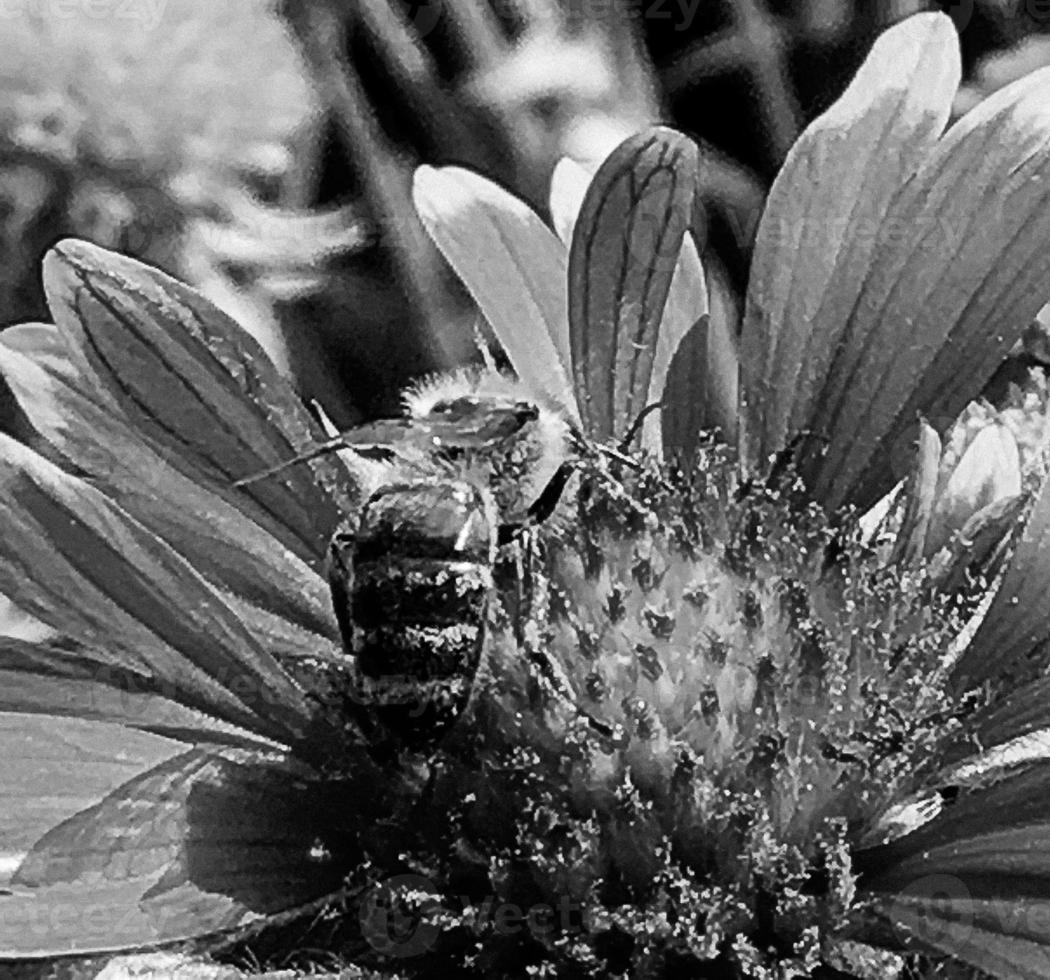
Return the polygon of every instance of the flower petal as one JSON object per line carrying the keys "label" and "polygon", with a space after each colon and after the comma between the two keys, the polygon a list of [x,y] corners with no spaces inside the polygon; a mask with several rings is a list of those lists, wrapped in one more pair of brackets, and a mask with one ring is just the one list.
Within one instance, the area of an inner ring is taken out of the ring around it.
{"label": "flower petal", "polygon": [[[1045,923],[1050,917],[1050,902],[1029,897],[1020,900],[974,899],[949,876],[929,876],[917,886],[918,895],[907,894],[888,903],[886,911],[901,935],[909,937],[914,943],[981,971],[980,975],[1008,980],[1044,980],[1050,973],[1050,936],[1043,930],[1035,930],[1036,940],[1019,935],[1014,923],[1025,922]],[[945,900],[954,896],[958,898],[956,906],[947,906]]]}
{"label": "flower petal", "polygon": [[811,424],[829,435],[834,447],[810,481],[817,495],[832,505],[877,495],[890,476],[884,459],[918,413],[930,418],[939,429],[946,429],[983,387],[1050,295],[1045,283],[1050,275],[1050,182],[1043,179],[1050,165],[1050,68],[999,91],[953,126],[895,201],[884,225],[885,239],[895,230],[898,241],[880,243]]}
{"label": "flower petal", "polygon": [[859,889],[882,897],[883,912],[916,941],[1003,977],[1045,977],[1050,958],[1050,904],[1046,901],[1050,880],[1050,825],[1045,804],[1050,781],[1050,764],[1043,762],[966,794],[920,828],[900,839],[856,854],[853,869],[860,872]]}
{"label": "flower petal", "polygon": [[700,446],[702,433],[717,430],[722,438],[733,439],[736,429],[736,406],[737,380],[734,343],[725,330],[720,330],[715,326],[716,314],[706,314],[695,324],[676,349],[666,377],[662,399],[664,406],[661,428],[662,449],[665,455],[688,467]]}
{"label": "flower petal", "polygon": [[28,613],[89,649],[108,651],[113,668],[134,672],[157,686],[157,692],[201,712],[286,744],[296,739],[313,720],[306,697],[213,588],[178,555],[96,489],[62,471],[17,442],[0,435],[0,521],[5,529],[5,549],[0,558],[0,591]]}
{"label": "flower petal", "polygon": [[454,167],[436,168],[424,166],[416,171],[413,190],[416,207],[427,230],[486,317],[520,379],[539,394],[546,396],[577,420],[579,415],[569,379],[568,316],[564,291],[567,263],[564,247],[528,206],[490,181],[470,171]]}
{"label": "flower petal", "polygon": [[[664,403],[671,363],[691,329],[706,319],[702,386],[692,392],[692,400],[700,402],[704,429],[720,429],[724,439],[735,438],[738,363],[736,357],[735,340],[722,322],[716,323],[709,316],[708,296],[703,268],[693,237],[686,234],[671,282],[663,315],[660,323],[646,404]],[[662,425],[667,415],[677,410],[679,402],[668,400],[663,412],[648,415],[643,431],[644,445],[652,451],[662,448]]]}
{"label": "flower petal", "polygon": [[[692,432],[691,441],[699,430],[691,427],[698,421],[702,429],[719,429],[727,440],[734,440],[736,435],[739,369],[735,338],[731,326],[720,319],[714,324],[705,326],[705,341],[695,340],[693,352],[682,351],[682,356],[699,359],[684,372],[686,377],[695,368],[699,373],[691,380],[695,387],[680,392],[688,401],[673,400],[673,407],[647,417],[643,431],[645,446],[652,450],[678,445],[685,433]],[[686,235],[674,272],[660,328],[646,404],[663,402],[672,360],[681,349],[687,335],[710,310],[703,266],[692,236]],[[570,158],[563,158],[556,167],[552,179],[551,210],[555,228],[563,242],[571,244],[575,224],[592,178],[587,170]],[[684,413],[679,423],[674,423],[677,433],[667,441],[661,436],[663,421],[670,411]]]}
{"label": "flower petal", "polygon": [[909,563],[923,555],[929,523],[934,504],[937,479],[942,446],[940,438],[934,429],[924,420],[920,420],[915,466],[906,486],[905,494],[906,506],[891,560],[895,563]]}
{"label": "flower petal", "polygon": [[344,465],[327,457],[282,472],[280,480],[262,480],[243,488],[232,487],[235,481],[281,463],[321,441],[321,432],[255,341],[216,308],[190,289],[151,267],[82,242],[67,240],[55,247],[44,260],[44,281],[50,307],[79,367],[147,439],[159,446],[168,462],[242,510],[300,556],[321,568],[331,533],[345,510],[361,498]]}
{"label": "flower petal", "polygon": [[1050,678],[1040,678],[1010,691],[968,717],[963,732],[944,752],[944,768],[952,767],[1027,735],[1050,729]]}
{"label": "flower petal", "polygon": [[110,651],[91,650],[67,638],[55,636],[37,642],[0,637],[0,711],[107,722],[181,741],[260,745],[260,738],[180,702],[177,688],[159,683],[155,677],[143,673],[140,665],[129,662]]}
{"label": "flower petal", "polygon": [[945,595],[963,591],[976,580],[980,582],[994,581],[1004,562],[1011,534],[1024,514],[1026,498],[1020,494],[1013,497],[1004,497],[982,508],[969,518],[948,546],[931,563],[928,574],[931,582],[938,591]]}
{"label": "flower petal", "polygon": [[[0,346],[29,357],[69,383],[84,386],[84,379],[72,361],[69,349],[61,333],[55,325],[40,323],[22,323],[5,328],[0,334]],[[100,393],[94,392],[98,398]]]}
{"label": "flower petal", "polygon": [[1050,479],[1045,477],[1022,532],[1009,559],[994,598],[966,648],[953,669],[959,684],[978,684],[1006,673],[1022,658],[1050,636],[1050,613],[1046,605],[1046,597],[1050,590]]}
{"label": "flower petal", "polygon": [[938,497],[926,545],[927,554],[935,553],[980,510],[1000,500],[1020,496],[1022,489],[1021,460],[1016,440],[1005,425],[994,423],[986,426],[978,432],[948,477]]}
{"label": "flower petal", "polygon": [[[805,130],[791,151],[770,192],[757,237],[742,336],[743,389],[748,457],[754,466],[786,446],[794,435],[812,427],[812,417],[820,405],[826,377],[849,339],[846,329],[878,244],[878,231],[899,189],[922,164],[947,121],[960,76],[959,46],[950,19],[937,13],[912,16],[882,34],[843,97]],[[820,433],[834,440],[837,432]]]}
{"label": "flower petal", "polygon": [[[646,407],[664,312],[686,231],[691,223],[698,154],[695,144],[674,131],[656,128],[627,139],[605,160],[590,185],[574,230],[569,262],[569,318],[573,368],[582,411],[589,432],[599,438],[622,437]],[[680,332],[678,340],[698,317],[683,323],[688,311],[679,311],[675,325]],[[666,341],[666,364],[677,341]]]}
{"label": "flower petal", "polygon": [[[309,779],[309,771],[277,755],[197,749],[166,760],[109,793],[104,799],[54,827],[37,841],[16,872],[7,894],[0,894],[0,958],[39,957],[117,950],[197,937],[251,923],[263,916],[301,906],[339,890],[349,864],[329,834],[334,821],[332,793]],[[310,852],[320,838],[335,859],[315,861]]]}
{"label": "flower petal", "polygon": [[133,517],[168,543],[205,577],[221,589],[331,639],[338,635],[324,579],[259,525],[207,487],[185,476],[152,446],[137,435],[122,417],[94,402],[53,371],[49,358],[43,365],[0,344],[0,370],[36,430],[76,467],[77,472],[101,489]]}
{"label": "flower petal", "polygon": [[554,230],[567,249],[571,246],[574,228],[593,176],[591,172],[572,158],[563,157],[556,165],[551,178],[550,200],[549,204]]}

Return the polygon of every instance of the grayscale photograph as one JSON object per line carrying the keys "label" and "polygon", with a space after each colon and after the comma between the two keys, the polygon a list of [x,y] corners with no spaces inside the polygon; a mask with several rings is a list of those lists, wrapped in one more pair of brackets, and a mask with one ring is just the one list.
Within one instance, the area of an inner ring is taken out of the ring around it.
{"label": "grayscale photograph", "polygon": [[0,0],[0,980],[1050,980],[1050,0]]}

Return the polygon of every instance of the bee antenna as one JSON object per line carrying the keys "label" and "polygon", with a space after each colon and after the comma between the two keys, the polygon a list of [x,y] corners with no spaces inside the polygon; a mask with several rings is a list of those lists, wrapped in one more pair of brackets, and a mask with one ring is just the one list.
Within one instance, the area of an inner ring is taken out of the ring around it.
{"label": "bee antenna", "polygon": [[655,411],[663,408],[663,402],[656,402],[646,406],[641,410],[632,423],[618,446],[619,452],[623,453],[627,451],[630,445],[641,429],[642,425],[647,417]]}
{"label": "bee antenna", "polygon": [[607,446],[599,446],[598,450],[601,454],[622,464],[635,472],[640,472],[643,467],[638,461],[625,454],[623,450]]}
{"label": "bee antenna", "polygon": [[274,466],[234,481],[233,486],[239,488],[255,483],[275,475],[295,465],[303,463],[338,450],[351,448],[344,436],[340,435],[316,446]]}
{"label": "bee antenna", "polygon": [[501,524],[498,530],[497,544],[501,547],[517,539],[529,528],[547,519],[553,512],[575,468],[574,463],[567,461],[562,463],[543,489],[538,497],[528,508],[524,521]]}

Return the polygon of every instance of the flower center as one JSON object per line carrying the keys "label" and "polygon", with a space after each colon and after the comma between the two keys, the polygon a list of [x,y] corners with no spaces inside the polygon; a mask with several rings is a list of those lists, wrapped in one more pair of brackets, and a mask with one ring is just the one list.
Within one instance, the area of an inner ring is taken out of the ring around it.
{"label": "flower center", "polygon": [[883,839],[893,831],[877,822],[892,802],[913,793],[932,746],[952,730],[951,702],[940,680],[939,663],[955,625],[947,611],[932,608],[919,579],[881,569],[855,536],[831,526],[817,507],[801,505],[795,488],[740,484],[729,456],[712,450],[689,479],[647,460],[634,466],[590,464],[582,475],[575,514],[511,557],[502,607],[495,613],[489,667],[471,716],[446,750],[450,760],[474,752],[485,774],[467,794],[475,834],[487,821],[512,820],[515,844],[503,856],[528,854],[529,874],[553,900],[567,892],[585,905],[592,930],[625,936],[637,958],[639,946],[677,949],[689,958],[725,964],[729,975],[758,976],[777,965],[807,976],[835,936],[846,934],[855,903],[850,847]]}

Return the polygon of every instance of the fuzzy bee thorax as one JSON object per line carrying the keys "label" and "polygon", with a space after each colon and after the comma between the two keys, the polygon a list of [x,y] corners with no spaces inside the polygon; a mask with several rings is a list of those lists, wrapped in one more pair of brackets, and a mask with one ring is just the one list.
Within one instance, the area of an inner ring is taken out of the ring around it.
{"label": "fuzzy bee thorax", "polygon": [[433,467],[437,472],[472,482],[492,492],[501,521],[520,520],[570,454],[570,428],[565,416],[514,379],[492,370],[467,370],[441,375],[424,381],[405,392],[404,399],[410,422],[423,436],[415,451],[426,458],[415,463]]}

